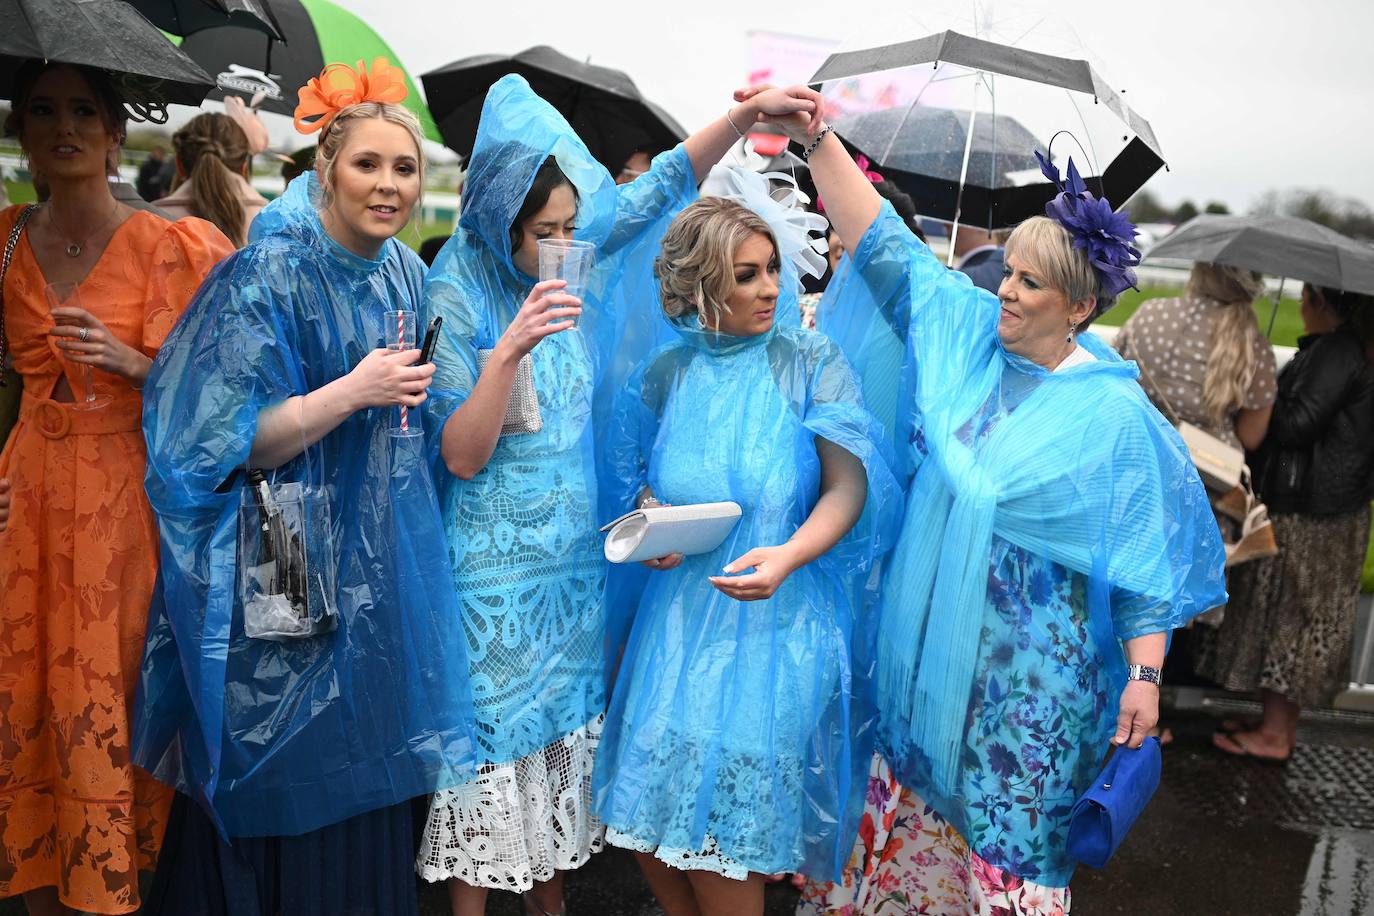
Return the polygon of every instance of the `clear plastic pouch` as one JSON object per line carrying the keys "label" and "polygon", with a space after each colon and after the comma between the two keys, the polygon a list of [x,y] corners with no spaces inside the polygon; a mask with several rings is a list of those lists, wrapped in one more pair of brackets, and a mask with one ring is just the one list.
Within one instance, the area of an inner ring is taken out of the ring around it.
{"label": "clear plastic pouch", "polygon": [[[246,636],[277,641],[305,638],[333,631],[337,627],[335,551],[330,503],[326,489],[298,482],[276,483],[258,469],[247,470],[247,482],[241,491],[238,525],[239,589]],[[308,447],[303,453],[306,459],[306,477],[310,478],[310,456]]]}

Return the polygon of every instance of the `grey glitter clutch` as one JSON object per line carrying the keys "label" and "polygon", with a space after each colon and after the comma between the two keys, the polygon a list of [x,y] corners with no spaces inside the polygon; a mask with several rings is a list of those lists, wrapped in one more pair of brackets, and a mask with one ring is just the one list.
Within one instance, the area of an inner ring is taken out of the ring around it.
{"label": "grey glitter clutch", "polygon": [[[518,362],[510,396],[501,430],[501,435],[515,435],[535,433],[542,429],[542,417],[534,384],[531,354],[526,353]],[[490,349],[479,349],[477,353],[477,366],[479,375],[484,370],[494,351]]]}

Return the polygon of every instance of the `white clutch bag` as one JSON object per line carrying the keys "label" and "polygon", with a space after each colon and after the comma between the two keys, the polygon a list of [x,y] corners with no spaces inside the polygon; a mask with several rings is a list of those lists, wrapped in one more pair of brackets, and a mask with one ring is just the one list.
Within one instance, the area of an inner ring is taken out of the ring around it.
{"label": "white clutch bag", "polygon": [[614,563],[640,562],[674,553],[693,555],[709,552],[722,544],[741,516],[741,507],[732,501],[690,505],[646,507],[629,512],[599,529],[607,534],[604,544],[604,552],[608,561]]}

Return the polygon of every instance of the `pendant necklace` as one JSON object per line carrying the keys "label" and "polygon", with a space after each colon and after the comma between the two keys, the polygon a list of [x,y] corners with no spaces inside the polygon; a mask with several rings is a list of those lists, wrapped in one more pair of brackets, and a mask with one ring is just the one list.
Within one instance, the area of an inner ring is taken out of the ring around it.
{"label": "pendant necklace", "polygon": [[[95,229],[79,242],[75,241],[68,241],[64,250],[67,256],[71,258],[79,258],[83,252],[85,244],[108,224],[118,210],[119,202],[115,199],[113,208],[105,220]],[[60,240],[66,241],[70,236],[57,223],[54,210],[50,201],[48,205],[48,212],[49,222],[59,236]]]}

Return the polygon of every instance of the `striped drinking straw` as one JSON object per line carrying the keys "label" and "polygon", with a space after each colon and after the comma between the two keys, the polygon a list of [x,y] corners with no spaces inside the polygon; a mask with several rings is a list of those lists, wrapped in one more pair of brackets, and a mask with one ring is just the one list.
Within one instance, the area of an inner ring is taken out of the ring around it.
{"label": "striped drinking straw", "polygon": [[[398,325],[397,336],[398,344],[400,349],[405,349],[405,331],[404,310],[400,310],[397,314]],[[408,433],[408,408],[404,405],[400,405],[400,428],[403,435]]]}

